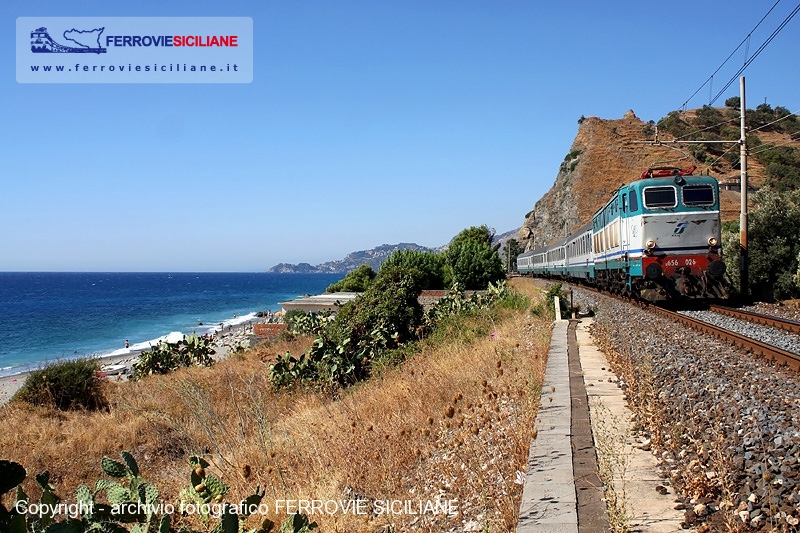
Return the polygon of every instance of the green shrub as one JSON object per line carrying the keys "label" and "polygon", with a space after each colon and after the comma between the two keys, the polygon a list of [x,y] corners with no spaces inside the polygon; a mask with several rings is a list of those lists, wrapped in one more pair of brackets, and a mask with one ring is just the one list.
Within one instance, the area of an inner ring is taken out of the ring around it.
{"label": "green shrub", "polygon": [[706,140],[709,133],[719,134],[720,132],[719,128],[725,120],[723,114],[719,109],[706,105],[705,104],[702,108],[698,109],[695,117],[693,123],[694,128],[706,130],[703,133],[703,138]]}
{"label": "green shrub", "polygon": [[421,323],[422,309],[418,301],[419,289],[418,281],[409,273],[396,268],[385,268],[365,293],[342,307],[334,320],[318,331],[312,349],[296,358],[289,353],[278,358],[270,368],[270,379],[276,387],[315,383],[326,386],[339,387],[353,384],[368,377],[371,372],[372,360],[414,338],[417,329]]}
{"label": "green shrub", "polygon": [[54,363],[30,373],[23,386],[14,396],[12,400],[20,400],[35,405],[52,406],[60,410],[81,409],[95,410],[105,408],[107,404],[103,394],[101,380],[97,377],[98,363],[93,359],[78,359]]}
{"label": "green shrub", "polygon": [[330,321],[332,313],[326,310],[322,310],[317,313],[309,313],[300,309],[293,309],[284,314],[284,320],[290,333],[294,335],[316,335],[324,329]]}
{"label": "green shrub", "polygon": [[415,338],[417,329],[421,324],[423,312],[418,300],[420,291],[419,280],[410,273],[397,268],[388,267],[384,269],[365,293],[342,307],[327,331],[327,335],[320,336],[311,351],[312,357],[320,358],[325,362],[320,369],[323,374],[327,374],[329,381],[340,384],[349,384],[367,377],[370,373],[372,360],[388,349],[394,348]]}
{"label": "green shrub", "polygon": [[769,188],[763,188],[753,196],[754,209],[750,212],[748,238],[749,280],[754,295],[769,298],[773,297],[781,299],[796,296],[800,294],[793,278],[798,268],[797,260],[800,247],[800,190],[779,193]]}
{"label": "green shrub", "polygon": [[283,314],[282,319],[283,323],[287,324],[287,328],[291,330],[298,321],[302,321],[309,313],[301,309],[290,309]]}
{"label": "green shrub", "polygon": [[[764,187],[753,198],[754,208],[750,211],[748,239],[749,279],[749,290],[754,297],[767,299],[792,297],[800,294],[800,286],[795,278],[800,264],[800,241],[797,237],[800,232],[800,191],[781,193]],[[722,227],[723,259],[726,265],[726,277],[734,291],[732,295],[738,295],[740,287],[740,238],[738,221],[725,222]]]}
{"label": "green shrub", "polygon": [[757,150],[755,155],[756,159],[766,167],[767,175],[767,184],[778,191],[781,192],[800,189],[800,151],[790,146],[778,146],[764,145]]}
{"label": "green shrub", "polygon": [[381,266],[378,275],[389,269],[398,268],[408,272],[417,279],[420,289],[424,290],[427,289],[436,290],[444,288],[444,257],[440,254],[428,251],[412,250],[397,250],[391,254]]}
{"label": "green shrub", "polygon": [[487,310],[494,306],[510,308],[515,308],[519,305],[524,305],[523,310],[530,301],[509,288],[504,279],[495,284],[490,283],[484,295],[476,292],[466,299],[464,292],[460,290],[459,285],[454,285],[447,295],[439,299],[425,314],[425,325],[429,330],[438,327],[440,323],[452,317],[462,315],[466,316],[478,311]]}
{"label": "green shrub", "polygon": [[562,289],[562,282],[551,284],[549,287],[541,302],[532,310],[535,315],[542,316],[547,316],[553,319],[555,318],[554,299],[557,295],[559,298],[559,305],[562,316],[563,317],[569,316],[570,311],[569,306],[569,302],[567,301],[566,294]]}
{"label": "green shrub", "polygon": [[369,286],[377,275],[369,264],[363,264],[351,271],[341,280],[327,287],[326,292],[332,293],[335,292],[364,292]]}
{"label": "green shrub", "polygon": [[190,335],[175,343],[162,342],[151,349],[142,352],[138,362],[134,365],[131,379],[135,381],[148,375],[169,373],[180,368],[192,366],[211,366],[213,362],[212,356],[216,352],[211,346],[211,339],[204,336]]}
{"label": "green shrub", "polygon": [[740,243],[739,220],[722,223],[722,229],[721,233],[722,241],[722,257],[726,267],[725,278],[731,291],[731,297],[738,297],[740,293]]}
{"label": "green shrub", "polygon": [[[504,280],[490,285],[484,294],[474,293],[468,299],[456,286],[448,295],[441,299],[424,315],[417,300],[419,290],[413,277],[401,270],[392,268],[382,272],[367,292],[344,306],[333,322],[318,333],[311,349],[297,357],[288,352],[278,358],[270,367],[270,379],[275,387],[299,385],[318,385],[326,388],[347,386],[367,378],[376,371],[397,365],[417,350],[413,341],[429,334],[438,335],[437,331],[461,328],[465,317],[492,309],[495,305],[506,308],[523,309],[529,305],[529,300],[509,289]],[[472,328],[464,340],[485,334],[489,331]]]}
{"label": "green shrub", "polygon": [[381,273],[365,293],[342,307],[333,322],[333,328],[339,331],[343,337],[349,337],[356,342],[381,325],[393,329],[401,343],[413,338],[415,329],[420,323],[423,310],[417,299],[421,291],[418,278],[401,269],[389,267],[381,270]]}
{"label": "green shrub", "polygon": [[667,132],[676,137],[681,137],[692,131],[692,127],[682,118],[682,113],[678,111],[672,111],[665,117],[664,117],[658,121],[657,125],[660,132]]}

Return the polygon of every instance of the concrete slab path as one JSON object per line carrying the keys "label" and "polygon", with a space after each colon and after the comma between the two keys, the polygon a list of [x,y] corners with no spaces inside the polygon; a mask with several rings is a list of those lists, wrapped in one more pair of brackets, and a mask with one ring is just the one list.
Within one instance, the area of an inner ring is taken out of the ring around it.
{"label": "concrete slab path", "polygon": [[[589,330],[591,319],[576,321],[558,320],[554,325],[540,407],[536,421],[536,435],[530,446],[517,533],[592,533],[611,530],[612,525],[626,525],[631,532],[652,533],[674,533],[682,530],[683,512],[675,509],[675,495],[667,480],[659,478],[656,458],[633,441],[631,425],[632,415],[605,357],[594,345]],[[613,494],[605,492],[600,479],[605,477],[613,488]],[[616,496],[617,506],[609,512],[605,504]],[[603,471],[598,470],[598,458]],[[570,350],[574,356],[570,361]]]}

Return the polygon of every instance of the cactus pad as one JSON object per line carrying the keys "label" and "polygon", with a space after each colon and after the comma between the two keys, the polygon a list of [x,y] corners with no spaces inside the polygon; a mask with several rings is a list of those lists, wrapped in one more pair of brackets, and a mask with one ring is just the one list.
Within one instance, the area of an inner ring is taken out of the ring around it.
{"label": "cactus pad", "polygon": [[0,495],[4,494],[23,482],[26,477],[26,470],[18,463],[5,460],[0,460]]}

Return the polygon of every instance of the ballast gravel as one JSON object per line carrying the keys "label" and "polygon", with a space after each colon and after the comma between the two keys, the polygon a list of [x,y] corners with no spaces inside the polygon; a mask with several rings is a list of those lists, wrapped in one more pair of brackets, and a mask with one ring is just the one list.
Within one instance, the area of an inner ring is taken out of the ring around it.
{"label": "ballast gravel", "polygon": [[583,313],[590,309],[596,314],[593,333],[612,364],[635,415],[638,428],[650,442],[652,452],[660,461],[662,472],[683,495],[676,506],[685,510],[685,527],[697,527],[703,521],[711,531],[795,531],[800,523],[800,378],[795,372],[780,368],[707,335],[701,334],[638,307],[592,292],[575,289],[572,297]]}
{"label": "ballast gravel", "polygon": [[774,328],[753,323],[709,311],[681,311],[681,313],[696,319],[746,336],[770,345],[778,347],[793,353],[800,354],[800,336]]}

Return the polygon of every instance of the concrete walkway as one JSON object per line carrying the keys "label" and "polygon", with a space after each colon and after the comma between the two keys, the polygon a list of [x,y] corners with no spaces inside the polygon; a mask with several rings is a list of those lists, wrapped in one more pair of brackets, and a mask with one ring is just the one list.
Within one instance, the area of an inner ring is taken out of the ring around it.
{"label": "concrete walkway", "polygon": [[536,421],[536,433],[531,445],[527,466],[518,526],[517,531],[521,533],[577,533],[577,499],[575,490],[571,444],[571,406],[567,349],[567,321],[558,321],[554,325],[548,357],[545,379],[542,389],[541,402]]}
{"label": "concrete walkway", "polygon": [[[608,531],[614,526],[627,526],[631,532],[662,533],[684,531],[681,527],[683,513],[674,509],[674,492],[667,481],[657,475],[655,457],[632,443],[630,421],[632,416],[603,354],[594,345],[588,330],[591,319],[579,321],[557,321],[554,325],[540,407],[536,422],[536,435],[530,447],[517,532],[522,533],[591,533]],[[612,482],[613,491],[604,493],[600,473]],[[607,501],[616,501],[609,511],[606,506]],[[568,356],[574,351],[573,361]]]}

